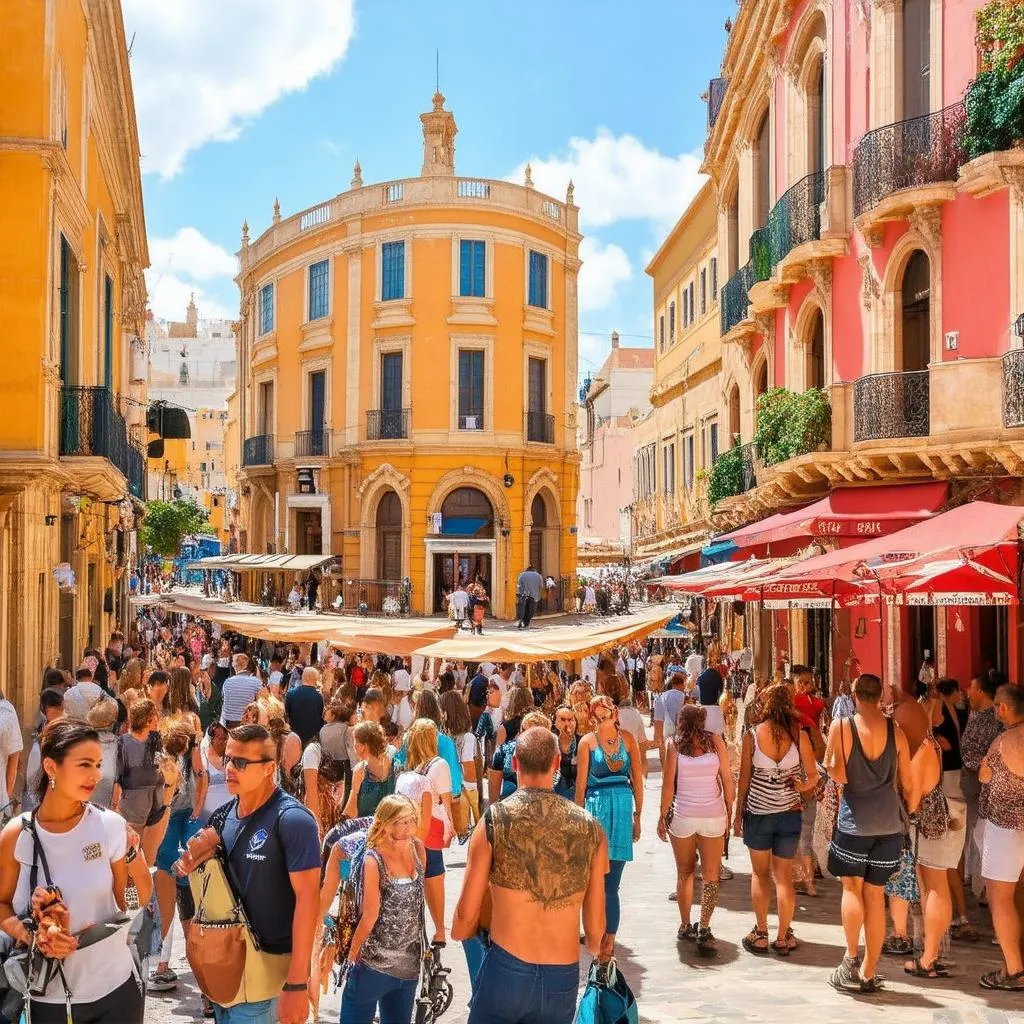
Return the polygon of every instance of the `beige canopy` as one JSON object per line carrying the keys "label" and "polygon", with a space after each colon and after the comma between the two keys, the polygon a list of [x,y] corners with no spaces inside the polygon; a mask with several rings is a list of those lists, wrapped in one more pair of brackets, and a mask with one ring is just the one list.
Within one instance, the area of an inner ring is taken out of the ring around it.
{"label": "beige canopy", "polygon": [[190,563],[190,568],[204,570],[229,570],[233,572],[248,572],[252,571],[273,572],[306,572],[335,560],[336,556],[330,555],[248,554],[229,554],[203,558]]}

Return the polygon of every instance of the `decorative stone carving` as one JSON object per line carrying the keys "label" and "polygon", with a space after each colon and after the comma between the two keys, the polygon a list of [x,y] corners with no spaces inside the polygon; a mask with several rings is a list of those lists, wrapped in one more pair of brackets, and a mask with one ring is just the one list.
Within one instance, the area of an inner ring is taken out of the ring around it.
{"label": "decorative stone carving", "polygon": [[249,246],[249,227],[246,218],[243,222],[241,233],[241,245],[244,250]]}
{"label": "decorative stone carving", "polygon": [[881,285],[875,272],[872,258],[869,253],[857,258],[862,270],[862,302],[866,309],[870,309],[873,303],[879,296],[881,292]]}
{"label": "decorative stone carving", "polygon": [[1015,166],[1013,167],[1004,167],[1002,171],[1002,175],[1008,186],[1012,199],[1016,201],[1019,205],[1024,205],[1024,167]]}
{"label": "decorative stone carving", "polygon": [[391,463],[383,463],[364,478],[357,491],[357,495],[361,501],[365,494],[379,482],[387,482],[397,491],[408,491],[411,484],[410,478],[402,474]]}
{"label": "decorative stone carving", "polygon": [[533,188],[534,186],[532,175],[532,169],[530,163],[527,163],[525,168],[524,179],[524,186],[528,188]]}
{"label": "decorative stone carving", "polygon": [[922,237],[933,255],[938,255],[941,245],[941,209],[936,206],[926,206],[916,208],[911,211],[909,219],[911,227]]}
{"label": "decorative stone carving", "polygon": [[865,242],[870,248],[875,249],[880,248],[884,243],[886,226],[885,222],[881,222],[860,226],[860,232]]}
{"label": "decorative stone carving", "polygon": [[278,198],[275,197],[274,205],[273,208],[272,223],[276,225],[281,219],[280,204]]}
{"label": "decorative stone carving", "polygon": [[831,260],[814,260],[808,266],[808,273],[820,295],[824,298],[830,294],[832,285],[832,267]]}
{"label": "decorative stone carving", "polygon": [[572,179],[570,179],[567,188],[565,201],[567,206],[574,206],[574,185]]}
{"label": "decorative stone carving", "polygon": [[353,172],[353,176],[350,183],[350,187],[353,189],[357,189],[363,187],[363,182],[360,161],[357,159],[354,165]]}
{"label": "decorative stone carving", "polygon": [[756,314],[754,318],[755,325],[757,330],[762,336],[764,344],[770,348],[774,345],[775,335],[775,318],[774,311],[768,311],[768,312]]}

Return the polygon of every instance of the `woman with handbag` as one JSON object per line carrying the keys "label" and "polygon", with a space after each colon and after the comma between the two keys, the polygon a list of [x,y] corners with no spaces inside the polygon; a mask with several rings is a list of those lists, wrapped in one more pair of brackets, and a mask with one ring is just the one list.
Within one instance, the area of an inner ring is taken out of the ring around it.
{"label": "woman with handbag", "polygon": [[479,743],[474,733],[469,707],[459,691],[449,690],[441,695],[440,703],[444,724],[445,733],[454,743],[462,774],[462,792],[459,797],[453,797],[453,822],[456,832],[460,836],[468,834],[471,822],[479,821],[480,807],[478,780],[480,776],[479,761]]}
{"label": "woman with handbag", "polygon": [[443,853],[454,833],[451,814],[451,775],[447,762],[438,755],[438,733],[433,721],[419,718],[410,728],[407,739],[408,770],[401,772],[396,782],[396,794],[409,797],[419,812],[419,838],[426,848],[424,885],[427,906],[435,928],[433,943],[443,947],[446,937],[444,918],[445,898],[444,881],[445,867]]}
{"label": "woman with handbag", "polygon": [[[40,738],[42,773],[38,785],[39,809],[11,820],[0,835],[0,927],[21,946],[33,941],[22,920],[31,915],[36,921],[35,947],[46,958],[44,975],[32,970],[32,984],[43,990],[31,994],[29,1010],[33,1024],[65,1024],[70,1020],[101,1024],[141,1024],[144,1016],[144,986],[127,939],[126,888],[134,884],[141,905],[148,903],[153,884],[136,834],[119,814],[89,803],[101,777],[101,748],[97,732],[84,723],[63,718],[48,725]],[[70,932],[71,926],[94,925],[79,936]]]}
{"label": "woman with handbag", "polygon": [[422,943],[425,884],[423,868],[426,852],[416,833],[419,822],[417,805],[406,796],[392,795],[381,801],[368,834],[366,854],[363,863],[361,912],[347,956],[348,967],[341,1007],[340,1024],[368,1024],[378,1011],[382,1024],[401,1024],[411,1021],[423,952]]}

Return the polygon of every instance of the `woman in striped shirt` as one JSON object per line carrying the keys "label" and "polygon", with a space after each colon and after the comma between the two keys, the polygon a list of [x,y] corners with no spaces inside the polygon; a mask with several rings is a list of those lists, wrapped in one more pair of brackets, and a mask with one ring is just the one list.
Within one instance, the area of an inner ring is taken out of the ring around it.
{"label": "woman in striped shirt", "polygon": [[[791,925],[795,904],[793,861],[801,833],[801,808],[803,795],[813,793],[818,781],[818,769],[808,735],[799,729],[799,718],[794,707],[792,686],[784,683],[771,686],[761,696],[761,722],[743,735],[738,798],[733,831],[743,839],[750,852],[752,867],[752,902],[756,920],[754,928],[742,941],[745,949],[756,955],[765,956],[772,950],[785,957],[797,946]],[[771,880],[775,883],[778,914],[777,939],[769,945],[767,919],[771,898]]]}

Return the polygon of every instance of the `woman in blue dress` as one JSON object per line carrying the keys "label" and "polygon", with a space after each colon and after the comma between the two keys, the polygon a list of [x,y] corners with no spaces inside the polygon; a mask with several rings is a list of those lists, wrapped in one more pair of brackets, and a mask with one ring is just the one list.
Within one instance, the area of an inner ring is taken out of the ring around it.
{"label": "woman in blue dress", "polygon": [[619,728],[618,709],[609,697],[599,696],[590,701],[589,713],[592,730],[579,741],[575,802],[593,814],[603,827],[608,841],[609,869],[605,877],[606,925],[598,959],[603,963],[612,958],[620,917],[619,887],[625,863],[633,859],[633,845],[640,837],[643,790],[642,760],[635,737]]}

